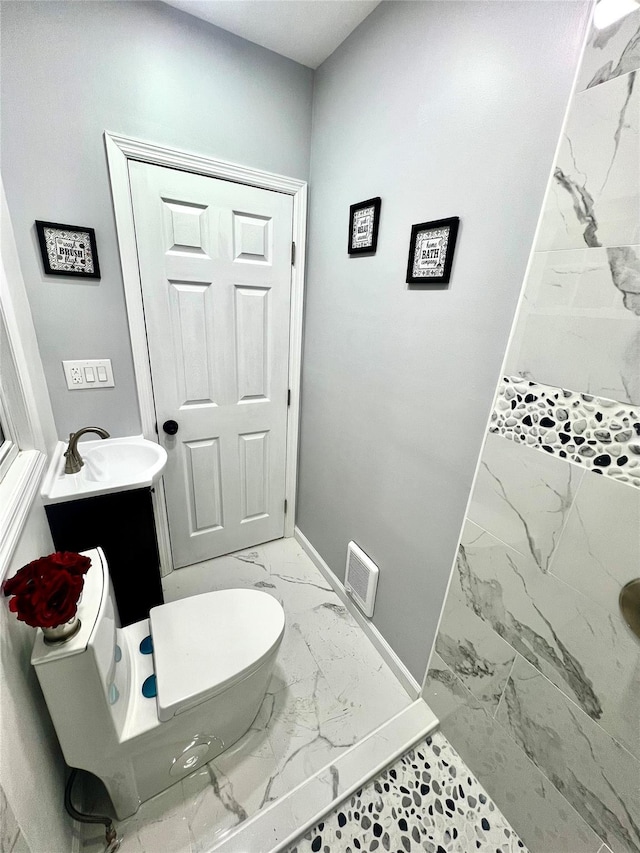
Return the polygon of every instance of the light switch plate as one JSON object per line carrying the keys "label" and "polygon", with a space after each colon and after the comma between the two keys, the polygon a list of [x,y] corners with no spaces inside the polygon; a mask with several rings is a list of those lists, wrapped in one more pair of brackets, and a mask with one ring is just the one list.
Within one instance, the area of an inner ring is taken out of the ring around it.
{"label": "light switch plate", "polygon": [[[84,390],[90,388],[106,388],[115,386],[112,368],[110,359],[95,359],[91,360],[66,360],[62,362],[68,390]],[[93,375],[93,381],[88,380]],[[104,380],[99,377],[106,376]]]}

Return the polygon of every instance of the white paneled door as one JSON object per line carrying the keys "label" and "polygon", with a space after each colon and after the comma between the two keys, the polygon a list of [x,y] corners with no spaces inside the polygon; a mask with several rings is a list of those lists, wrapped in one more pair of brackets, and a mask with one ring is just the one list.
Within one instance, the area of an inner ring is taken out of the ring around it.
{"label": "white paneled door", "polygon": [[174,567],[180,567],[283,536],[285,485],[292,224],[292,199],[289,195],[130,160],[129,167],[143,301],[159,436],[170,457],[164,476]]}

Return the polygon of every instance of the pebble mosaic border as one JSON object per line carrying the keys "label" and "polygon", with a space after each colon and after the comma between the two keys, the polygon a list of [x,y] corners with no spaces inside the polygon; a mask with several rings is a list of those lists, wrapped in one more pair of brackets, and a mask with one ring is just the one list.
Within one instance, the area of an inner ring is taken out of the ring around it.
{"label": "pebble mosaic border", "polygon": [[525,846],[442,733],[436,732],[424,742],[408,752],[392,766],[338,807],[285,853],[361,853],[365,851],[404,853],[527,853]]}
{"label": "pebble mosaic border", "polygon": [[640,488],[640,409],[630,405],[535,382],[519,377],[502,377],[488,431],[569,460],[593,471]]}

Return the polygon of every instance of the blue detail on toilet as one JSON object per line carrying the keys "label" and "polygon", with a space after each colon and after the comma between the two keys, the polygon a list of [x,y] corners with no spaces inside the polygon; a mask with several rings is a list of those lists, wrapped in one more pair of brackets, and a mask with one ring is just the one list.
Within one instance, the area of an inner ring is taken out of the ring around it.
{"label": "blue detail on toilet", "polygon": [[115,647],[114,658],[116,663],[120,662],[120,661],[122,657],[122,652],[120,646],[116,644]]}
{"label": "blue detail on toilet", "polygon": [[145,655],[153,653],[153,644],[151,636],[149,635],[142,640],[139,647],[140,652]]}
{"label": "blue detail on toilet", "polygon": [[144,680],[142,687],[142,691],[143,695],[147,698],[154,698],[157,696],[157,692],[156,675],[152,674]]}
{"label": "blue detail on toilet", "polygon": [[110,705],[114,704],[118,701],[119,697],[119,692],[115,684],[116,683],[110,683],[108,691],[108,700]]}

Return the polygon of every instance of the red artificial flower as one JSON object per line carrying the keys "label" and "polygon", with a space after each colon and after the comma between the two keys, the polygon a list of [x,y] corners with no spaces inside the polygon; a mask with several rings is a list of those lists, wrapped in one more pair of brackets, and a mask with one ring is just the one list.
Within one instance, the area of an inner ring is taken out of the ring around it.
{"label": "red artificial flower", "polygon": [[57,552],[46,557],[42,557],[24,566],[12,577],[3,584],[4,594],[14,596],[9,603],[9,609],[16,614],[18,619],[33,627],[54,627],[70,620],[77,613],[77,603],[84,585],[84,575],[92,563],[90,559],[73,552]]}
{"label": "red artificial flower", "polygon": [[48,558],[54,565],[65,568],[72,574],[80,575],[85,574],[91,564],[91,560],[87,557],[73,552],[56,552]]}

